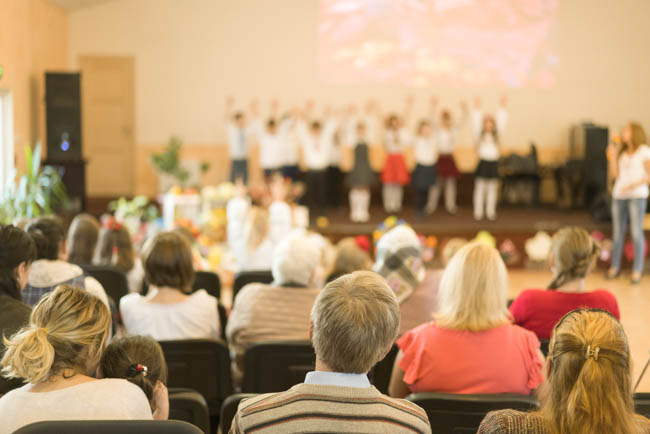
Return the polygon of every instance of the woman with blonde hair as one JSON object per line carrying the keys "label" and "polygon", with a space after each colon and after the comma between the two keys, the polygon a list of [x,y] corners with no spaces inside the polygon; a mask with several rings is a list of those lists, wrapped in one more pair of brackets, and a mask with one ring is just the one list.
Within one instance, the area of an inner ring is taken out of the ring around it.
{"label": "woman with blonde hair", "polygon": [[542,383],[543,377],[541,372],[543,357],[539,351],[540,343],[533,333],[511,323],[506,305],[507,293],[507,271],[497,249],[475,242],[462,247],[450,261],[441,278],[438,296],[438,307],[433,321],[419,326],[405,333],[396,343],[400,350],[395,361],[389,391],[392,397],[403,397],[413,392],[435,392],[473,394],[515,393],[528,394]]}
{"label": "woman with blonde hair", "polygon": [[620,274],[623,249],[628,220],[629,218],[631,235],[634,246],[634,261],[631,279],[634,284],[640,283],[645,257],[645,239],[643,229],[643,223],[649,194],[650,172],[650,149],[647,145],[645,133],[641,125],[635,122],[630,122],[624,128],[621,135],[622,146],[618,147],[610,145],[607,150],[607,156],[610,174],[615,181],[612,193],[613,197],[612,210],[613,238],[614,243],[610,268],[607,275],[608,279],[615,278]]}
{"label": "woman with blonde hair", "polygon": [[554,327],[546,368],[548,381],[541,389],[540,397],[542,406],[540,411],[529,413],[507,410],[489,413],[483,421],[479,429],[480,434],[520,434],[553,433],[590,434],[596,433],[623,434],[650,433],[650,421],[634,412],[630,353],[627,338],[620,322],[608,312],[598,309],[579,309],[567,313]]}
{"label": "woman with blonde hair", "polygon": [[122,379],[108,379],[98,380],[92,377],[96,371],[109,334],[111,319],[109,311],[100,299],[79,288],[67,285],[61,285],[43,297],[31,314],[29,325],[8,339],[4,338],[6,350],[0,364],[4,376],[10,378],[21,378],[28,384],[12,391],[0,398],[0,413],[2,417],[0,433],[10,433],[21,427],[37,421],[56,420],[88,420],[151,419],[152,415],[146,396],[138,387]]}
{"label": "woman with blonde hair", "polygon": [[601,308],[610,312],[616,317],[620,318],[619,308],[615,296],[607,290],[601,289],[589,291],[586,285],[586,277],[593,268],[600,249],[598,244],[587,231],[579,227],[569,227],[559,230],[553,237],[549,258],[553,279],[549,285],[548,290],[538,289],[525,289],[515,300],[509,308],[515,323],[536,333],[539,339],[549,339],[554,325],[565,313],[581,307]]}

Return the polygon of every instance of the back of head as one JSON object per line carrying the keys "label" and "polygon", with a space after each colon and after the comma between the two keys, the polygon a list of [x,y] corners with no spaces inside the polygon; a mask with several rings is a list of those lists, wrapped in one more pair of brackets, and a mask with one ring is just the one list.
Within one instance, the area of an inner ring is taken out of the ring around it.
{"label": "back of head", "polygon": [[157,382],[167,383],[167,367],[160,343],[148,336],[128,336],[112,341],[105,350],[100,365],[102,375],[106,378],[122,378],[128,380],[142,389],[151,403],[153,399],[154,389]]}
{"label": "back of head", "polygon": [[59,254],[62,244],[65,239],[65,230],[63,225],[59,219],[55,217],[41,217],[30,223],[26,230],[34,240],[37,252],[37,259],[55,260],[59,258]]}
{"label": "back of head", "polygon": [[312,279],[321,259],[321,250],[317,243],[304,234],[292,234],[276,246],[273,255],[272,272],[275,284],[280,285],[292,284],[303,286],[308,286],[312,283]]}
{"label": "back of head", "polygon": [[369,270],[372,265],[372,261],[368,252],[362,249],[354,238],[345,238],[336,244],[336,255],[334,261],[334,265],[331,274],[338,276],[356,271]]}
{"label": "back of head", "polygon": [[482,243],[472,242],[461,248],[451,259],[444,271],[440,283],[438,295],[438,308],[435,314],[436,322],[440,327],[461,330],[478,331],[490,329],[508,323],[507,296],[508,285],[506,268],[497,250]]}
{"label": "back of head", "polygon": [[315,301],[311,314],[313,326],[312,340],[317,357],[330,368],[337,372],[348,373],[367,373],[376,363],[382,359],[397,337],[400,321],[400,312],[396,297],[383,278],[375,273],[367,271],[359,271],[341,277],[327,284]]}
{"label": "back of head", "polygon": [[579,227],[567,227],[558,231],[553,238],[551,247],[551,251],[554,267],[554,279],[549,285],[549,289],[556,289],[571,281],[584,278],[587,274],[599,253],[600,247],[587,231]]}
{"label": "back of head", "polygon": [[133,268],[135,259],[133,246],[129,232],[122,224],[116,224],[112,226],[101,228],[93,262],[99,265],[110,265],[115,267],[126,274]]}
{"label": "back of head", "polygon": [[246,218],[244,229],[244,235],[248,249],[252,251],[259,247],[267,237],[269,232],[269,213],[267,209],[257,206],[253,206],[250,210]]}
{"label": "back of head", "polygon": [[67,285],[61,285],[43,297],[31,313],[29,325],[8,339],[4,337],[4,342],[7,349],[0,363],[3,375],[9,378],[22,378],[31,383],[38,383],[48,380],[51,376],[60,374],[67,369],[72,369],[79,373],[86,374],[94,373],[107,339],[111,321],[110,312],[100,299],[79,288]]}
{"label": "back of head", "polygon": [[185,239],[175,232],[164,232],[158,234],[146,242],[142,254],[142,260],[145,272],[145,278],[148,284],[160,287],[167,287],[177,289],[186,292],[190,291],[194,278],[194,272],[191,248]]}
{"label": "back of head", "polygon": [[579,309],[564,316],[557,324],[550,339],[548,362],[550,366],[548,374],[548,383],[542,395],[542,415],[559,433],[583,434],[601,432],[616,434],[628,434],[641,432],[636,426],[631,383],[630,356],[627,339],[621,324],[610,314],[602,310],[588,309]]}
{"label": "back of head", "polygon": [[99,223],[97,219],[91,215],[87,214],[79,214],[73,219],[68,231],[67,246],[68,262],[79,264],[91,264],[95,248],[97,244],[99,229]]}
{"label": "back of head", "polygon": [[22,230],[12,225],[0,225],[0,257],[0,293],[5,294],[17,300],[21,300],[21,290],[16,273],[16,268],[22,263],[29,265],[36,257],[36,248],[34,242],[30,236]]}

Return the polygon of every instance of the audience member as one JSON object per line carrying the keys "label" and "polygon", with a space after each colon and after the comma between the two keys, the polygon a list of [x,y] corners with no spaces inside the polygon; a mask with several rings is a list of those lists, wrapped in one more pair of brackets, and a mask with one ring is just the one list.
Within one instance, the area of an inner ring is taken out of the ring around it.
{"label": "audience member", "polygon": [[335,251],[334,263],[326,282],[330,282],[341,276],[357,271],[370,270],[372,267],[372,260],[368,252],[370,245],[370,241],[365,237],[359,237],[355,238],[349,237],[343,239],[337,243]]}
{"label": "audience member", "polygon": [[632,386],[630,353],[626,335],[619,321],[608,312],[598,309],[579,309],[570,312],[560,319],[553,331],[550,343],[549,355],[546,366],[547,381],[541,390],[541,410],[529,413],[507,410],[488,413],[479,429],[479,434],[519,434],[556,433],[589,434],[596,433],[627,434],[650,433],[650,421],[635,413]]}
{"label": "audience member", "polygon": [[144,275],[144,271],[141,261],[136,256],[130,234],[124,226],[113,218],[109,218],[99,232],[99,238],[93,261],[97,265],[106,265],[113,266],[126,275],[128,284],[128,288],[130,292],[140,292]]}
{"label": "audience member", "polygon": [[[9,336],[28,323],[32,308],[23,302],[21,293],[28,280],[31,263],[36,258],[36,249],[33,241],[29,235],[19,228],[9,225],[1,225],[0,230],[0,271],[0,337]],[[0,377],[0,395],[20,385],[20,380],[7,380]],[[4,345],[0,341],[0,355],[4,350]]]}
{"label": "audience member", "polygon": [[23,292],[23,301],[32,306],[36,305],[43,295],[51,291],[60,284],[68,284],[82,288],[99,298],[108,306],[108,299],[103,287],[97,280],[92,277],[85,275],[83,270],[79,266],[65,261],[66,256],[65,229],[57,217],[40,217],[28,225],[27,231],[33,239],[36,245],[37,257],[32,264],[28,282]]}
{"label": "audience member", "polygon": [[87,214],[79,214],[73,219],[69,228],[66,245],[67,251],[67,261],[74,264],[81,265],[92,264],[93,257],[98,238],[100,222],[94,216]]}
{"label": "audience member", "polygon": [[218,300],[203,289],[190,293],[194,279],[194,272],[190,245],[176,232],[162,232],[145,243],[142,255],[146,281],[149,286],[149,293],[144,297],[138,293],[132,293],[120,298],[120,311],[127,333],[137,335],[151,335],[156,341],[204,338],[219,339],[221,330],[218,309]]}
{"label": "audience member", "polygon": [[241,369],[245,350],[254,343],[273,340],[307,340],[309,336],[309,312],[320,290],[313,286],[313,280],[320,261],[321,252],[318,245],[307,235],[293,234],[278,245],[273,256],[273,283],[269,285],[254,283],[245,286],[236,296],[226,329],[228,341],[236,357],[237,366]]}
{"label": "audience member", "polygon": [[97,373],[98,378],[123,378],[141,388],[149,400],[153,413],[153,418],[159,420],[167,420],[169,415],[169,403],[166,385],[167,381],[167,366],[162,349],[159,343],[149,336],[128,336],[112,341],[105,350]]}
{"label": "audience member", "polygon": [[134,385],[122,379],[106,379],[98,380],[92,377],[96,370],[108,337],[111,319],[108,308],[96,297],[81,289],[68,285],[62,285],[43,296],[31,315],[29,325],[8,339],[3,339],[7,349],[0,363],[3,375],[9,378],[23,378],[28,384],[11,391],[0,399],[0,414],[2,418],[0,433],[10,433],[23,426],[38,421],[61,420],[91,420],[152,419],[151,409],[143,392]]}
{"label": "audience member", "polygon": [[548,290],[536,289],[525,290],[515,299],[510,308],[515,323],[534,332],[541,339],[549,339],[553,327],[564,314],[572,310],[582,307],[600,308],[608,311],[618,318],[620,317],[617,301],[613,294],[603,289],[592,291],[588,290],[586,284],[586,276],[592,269],[599,254],[599,246],[591,236],[584,229],[577,227],[567,227],[557,232],[553,238],[549,260],[553,275],[553,279]]}
{"label": "audience member", "polygon": [[542,383],[543,378],[541,370],[543,357],[539,351],[540,343],[535,334],[511,323],[506,305],[507,289],[507,270],[497,250],[480,243],[470,243],[456,253],[443,273],[438,294],[438,307],[433,321],[419,326],[403,335],[396,343],[400,349],[395,362],[390,387],[390,396],[403,397],[412,392],[481,393],[509,393],[528,394]]}
{"label": "audience member", "polygon": [[316,370],[307,374],[304,384],[299,384],[284,392],[258,396],[241,402],[230,432],[247,432],[255,426],[259,432],[271,433],[307,431],[312,432],[350,432],[431,433],[426,413],[413,403],[384,396],[371,385],[366,374],[390,349],[397,335],[399,327],[399,307],[394,294],[381,277],[369,271],[360,271],[339,278],[328,284],[321,292],[312,308],[309,334],[316,352]]}

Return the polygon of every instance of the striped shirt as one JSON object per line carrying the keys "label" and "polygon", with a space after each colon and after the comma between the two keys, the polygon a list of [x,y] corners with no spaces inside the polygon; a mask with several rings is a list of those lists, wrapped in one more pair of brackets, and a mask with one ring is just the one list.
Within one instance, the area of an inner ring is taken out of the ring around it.
{"label": "striped shirt", "polygon": [[431,429],[425,412],[415,404],[404,400],[391,398],[382,394],[373,387],[368,388],[333,386],[310,384],[298,384],[287,391],[274,394],[265,394],[243,401],[240,405],[230,430],[231,433],[283,433],[294,432],[348,433],[431,433]]}

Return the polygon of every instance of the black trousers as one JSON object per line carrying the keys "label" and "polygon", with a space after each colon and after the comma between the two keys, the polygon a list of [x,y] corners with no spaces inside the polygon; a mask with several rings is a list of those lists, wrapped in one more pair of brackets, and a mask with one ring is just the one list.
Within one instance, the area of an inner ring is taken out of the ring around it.
{"label": "black trousers", "polygon": [[341,171],[339,167],[335,166],[329,166],[327,170],[327,186],[328,204],[334,208],[338,208],[341,204],[342,191],[343,181],[343,176]]}
{"label": "black trousers", "polygon": [[326,170],[308,170],[306,179],[307,183],[307,204],[311,215],[314,217],[324,216],[327,208],[327,174]]}
{"label": "black trousers", "polygon": [[424,214],[427,202],[428,202],[428,197],[429,191],[428,189],[414,188],[416,202],[416,206],[417,210],[418,211],[423,214]]}

